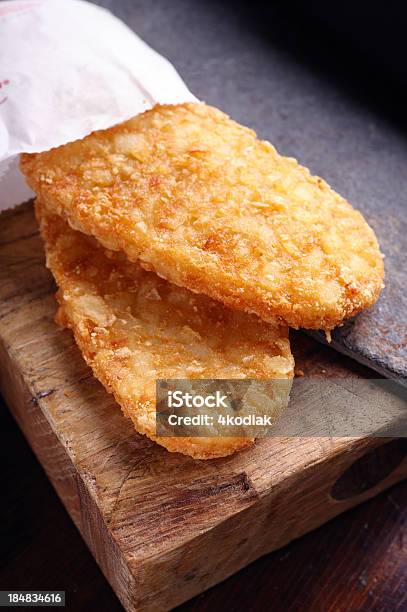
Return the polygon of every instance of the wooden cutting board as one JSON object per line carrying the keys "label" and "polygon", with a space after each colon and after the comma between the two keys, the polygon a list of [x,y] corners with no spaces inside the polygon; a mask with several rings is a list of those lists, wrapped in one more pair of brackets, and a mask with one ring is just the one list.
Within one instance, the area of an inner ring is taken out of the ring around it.
{"label": "wooden cutting board", "polygon": [[[68,331],[60,329],[53,321],[55,310],[53,279],[45,268],[43,251],[31,205],[26,204],[0,216],[0,388],[9,406],[75,523],[114,589],[127,610],[163,610],[171,608],[213,585],[265,553],[277,548],[407,476],[406,445],[385,439],[273,438],[261,440],[251,449],[230,458],[205,462],[170,453],[136,433],[112,399],[90,373]],[[298,333],[294,338],[297,365],[309,375],[359,376],[369,374],[340,356]]]}

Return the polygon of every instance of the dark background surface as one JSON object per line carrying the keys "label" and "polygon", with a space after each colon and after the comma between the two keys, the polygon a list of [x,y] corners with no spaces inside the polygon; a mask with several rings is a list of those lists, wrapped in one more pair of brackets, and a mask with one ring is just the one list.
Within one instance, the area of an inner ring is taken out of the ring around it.
{"label": "dark background surface", "polygon": [[[407,185],[405,20],[401,2],[374,3],[345,1],[332,7],[332,3],[313,0],[306,2],[231,2],[179,0],[164,1],[106,0],[102,3],[125,21],[150,44],[173,62],[193,92],[204,100],[219,107],[273,142],[282,153],[294,156],[322,177],[364,212],[377,233],[387,256],[387,290],[373,313],[361,316],[350,349],[398,373],[405,362],[405,275],[402,264],[405,254],[406,218]],[[342,516],[291,545],[264,558],[184,606],[182,610],[223,610],[407,610],[406,542],[407,486],[401,484],[370,502]],[[0,518],[0,588],[33,589],[66,589],[69,610],[120,610],[120,606],[10,416],[1,405],[0,416],[1,491]]]}

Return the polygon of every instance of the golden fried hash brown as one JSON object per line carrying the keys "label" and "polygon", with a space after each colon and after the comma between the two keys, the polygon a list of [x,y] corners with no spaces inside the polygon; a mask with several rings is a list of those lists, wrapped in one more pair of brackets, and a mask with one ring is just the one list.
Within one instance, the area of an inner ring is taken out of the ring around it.
{"label": "golden fried hash brown", "polygon": [[313,176],[293,159],[280,156],[270,143],[258,141],[254,132],[234,122],[221,112],[202,103],[174,106],[159,106],[122,124],[45,153],[22,156],[21,168],[31,186],[40,196],[46,207],[67,219],[72,227],[95,237],[107,248],[124,251],[131,261],[141,260],[143,266],[178,285],[210,296],[233,308],[255,313],[265,320],[279,318],[294,327],[330,329],[375,302],[383,284],[383,263],[375,235],[361,215],[320,178]]}
{"label": "golden fried hash brown", "polygon": [[[84,357],[96,376],[122,407],[124,413],[131,418],[137,431],[155,440],[171,451],[177,451],[202,459],[225,456],[250,445],[254,440],[234,437],[182,438],[155,438],[155,380],[162,378],[228,378],[287,379],[282,403],[287,404],[294,364],[290,350],[287,327],[265,324],[254,315],[232,311],[206,296],[193,294],[168,282],[128,261],[123,254],[106,250],[94,239],[71,229],[62,218],[50,214],[37,202],[37,214],[45,244],[47,262],[59,287],[58,299],[61,305],[58,316],[59,322],[71,328]],[[274,400],[270,400],[271,415],[276,408]]]}

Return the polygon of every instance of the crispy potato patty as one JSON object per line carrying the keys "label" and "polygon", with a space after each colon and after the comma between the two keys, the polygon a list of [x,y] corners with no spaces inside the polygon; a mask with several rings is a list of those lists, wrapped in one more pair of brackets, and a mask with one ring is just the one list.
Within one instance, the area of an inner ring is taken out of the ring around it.
{"label": "crispy potato patty", "polygon": [[241,126],[216,109],[201,103],[157,107],[122,124],[44,153],[22,156],[21,168],[31,186],[39,195],[47,209],[60,215],[74,228],[94,237],[109,249],[124,251],[128,258],[177,285],[214,298],[233,308],[255,313],[267,322],[277,318],[294,327],[330,329],[374,303],[383,285],[383,262],[374,233],[359,213],[320,178],[313,176],[293,159],[280,156],[271,144],[258,140],[254,132]]}
{"label": "crispy potato patty", "polygon": [[271,399],[265,409],[270,415],[277,414],[287,403],[293,374],[294,362],[290,350],[287,327],[265,323],[256,316],[234,311],[204,295],[195,294],[170,283],[136,264],[129,262],[124,254],[107,250],[94,239],[72,229],[61,217],[51,214],[37,200],[36,211],[45,245],[47,261],[59,287],[58,297],[60,308],[57,317],[58,321],[72,330],[80,350],[96,376],[121,406],[125,414],[131,418],[137,431],[146,435],[173,452],[179,452],[203,459],[225,456],[250,445],[254,439],[230,437],[207,437],[193,438],[155,437],[155,381],[160,378],[259,379],[287,379],[282,392]]}

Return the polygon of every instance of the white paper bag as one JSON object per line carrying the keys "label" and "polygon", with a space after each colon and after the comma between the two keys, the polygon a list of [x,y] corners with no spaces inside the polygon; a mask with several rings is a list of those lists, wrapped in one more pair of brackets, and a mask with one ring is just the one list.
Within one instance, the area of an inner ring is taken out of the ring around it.
{"label": "white paper bag", "polygon": [[18,170],[18,155],[22,152],[40,152],[82,137],[97,129],[105,128],[127,119],[152,107],[157,103],[179,103],[196,100],[169,62],[150,48],[123,23],[108,11],[82,0],[12,0],[0,3],[0,210],[19,203],[32,196]]}

